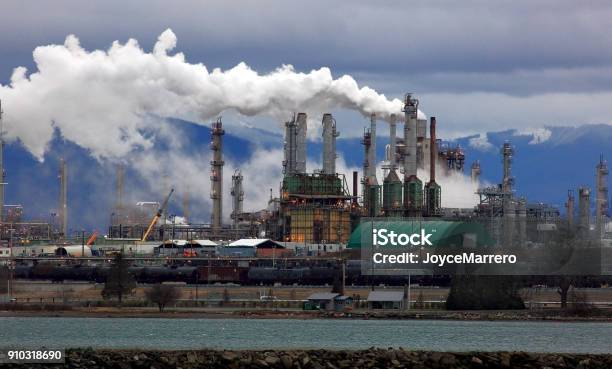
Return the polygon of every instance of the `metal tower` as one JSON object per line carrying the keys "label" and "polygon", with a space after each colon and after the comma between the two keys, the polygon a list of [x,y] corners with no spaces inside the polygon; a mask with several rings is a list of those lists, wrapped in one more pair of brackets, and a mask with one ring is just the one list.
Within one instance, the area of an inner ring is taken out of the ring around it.
{"label": "metal tower", "polygon": [[325,174],[336,175],[336,139],[339,135],[336,129],[336,123],[331,114],[324,114],[322,119],[323,131],[322,135],[323,139],[323,153],[322,151],[323,173]]}
{"label": "metal tower", "polygon": [[418,100],[411,97],[411,94],[406,94],[405,99],[404,111],[405,115],[404,140],[406,147],[403,160],[404,168],[404,207],[407,216],[420,216],[423,203],[423,185],[417,176],[417,126]]}
{"label": "metal tower", "polygon": [[232,177],[232,185],[231,189],[232,203],[232,212],[231,217],[233,221],[234,230],[238,228],[238,223],[240,216],[243,212],[244,191],[243,188],[243,177],[239,169],[236,169]]}
{"label": "metal tower", "polygon": [[60,236],[65,239],[68,235],[67,228],[67,179],[67,168],[66,161],[62,158],[60,161],[59,177],[60,183],[60,191],[59,210],[60,232]]}
{"label": "metal tower", "polygon": [[224,162],[223,158],[222,137],[225,133],[222,126],[221,118],[218,118],[217,121],[212,124],[212,138],[211,149],[213,153],[213,160],[210,162],[211,166],[211,198],[213,203],[212,216],[212,227],[213,235],[218,236],[220,233],[222,225],[222,193],[223,171]]}

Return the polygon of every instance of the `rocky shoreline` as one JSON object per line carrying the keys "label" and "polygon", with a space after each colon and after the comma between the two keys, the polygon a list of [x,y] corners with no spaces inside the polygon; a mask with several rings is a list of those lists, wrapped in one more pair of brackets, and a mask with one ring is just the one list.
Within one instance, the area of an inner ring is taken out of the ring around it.
{"label": "rocky shoreline", "polygon": [[564,368],[596,369],[612,368],[612,354],[599,355],[593,354],[547,354],[516,352],[467,352],[461,353],[413,351],[401,349],[372,349],[353,351],[311,350],[235,351],[199,350],[182,351],[70,349],[66,351],[66,361],[65,365],[57,364],[8,364],[3,367],[10,368],[99,368],[128,369],[133,368],[154,369],[179,368],[183,369],[202,368],[216,368],[309,369],[376,368],[432,368],[436,369],[451,368]]}
{"label": "rocky shoreline", "polygon": [[0,310],[0,317],[40,317],[119,318],[169,318],[192,319],[223,319],[232,318],[255,319],[360,319],[383,320],[389,319],[396,320],[450,320],[473,321],[548,321],[571,322],[612,322],[612,312],[604,311],[597,315],[585,316],[568,315],[559,310],[531,311],[527,310],[483,311],[416,310],[404,311],[364,311],[342,312],[263,309],[259,310],[240,310],[186,309],[176,310],[170,309],[162,313],[158,312],[157,309],[127,308],[82,308],[78,309],[49,311],[41,310]]}

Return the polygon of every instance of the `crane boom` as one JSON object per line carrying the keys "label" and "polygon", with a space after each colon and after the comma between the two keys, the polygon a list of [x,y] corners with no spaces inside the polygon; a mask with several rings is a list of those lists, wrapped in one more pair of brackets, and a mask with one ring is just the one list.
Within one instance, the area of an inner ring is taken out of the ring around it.
{"label": "crane boom", "polygon": [[159,219],[163,214],[168,204],[170,198],[174,191],[173,187],[158,210],[156,214],[154,216],[147,229],[142,238],[141,242],[145,242],[149,235],[152,229]]}

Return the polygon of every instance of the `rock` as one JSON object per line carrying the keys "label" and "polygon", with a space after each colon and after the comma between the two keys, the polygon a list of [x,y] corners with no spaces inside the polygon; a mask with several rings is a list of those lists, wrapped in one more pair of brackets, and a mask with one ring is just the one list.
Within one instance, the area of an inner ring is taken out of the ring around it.
{"label": "rock", "polygon": [[280,359],[282,364],[283,364],[284,368],[289,369],[293,367],[293,359],[288,355],[282,355]]}
{"label": "rock", "polygon": [[475,356],[474,355],[471,359],[471,363],[475,365],[481,366],[483,365],[483,361],[479,358]]}
{"label": "rock", "polygon": [[310,357],[307,355],[306,355],[302,358],[301,362],[302,366],[306,367],[311,361]]}
{"label": "rock", "polygon": [[237,359],[238,357],[238,355],[234,352],[230,351],[226,351],[222,354],[222,358],[227,361],[233,361]]}
{"label": "rock", "polygon": [[454,355],[450,354],[444,354],[440,359],[439,363],[444,366],[447,367],[453,367],[456,363],[456,359]]}
{"label": "rock", "polygon": [[265,359],[264,359],[267,364],[273,366],[279,363],[280,361],[280,360],[277,356],[273,355],[268,355],[270,356],[266,356]]}
{"label": "rock", "polygon": [[265,361],[261,359],[257,359],[254,361],[257,366],[265,368],[269,367],[269,364]]}
{"label": "rock", "polygon": [[506,352],[502,352],[499,356],[500,356],[500,365],[503,367],[510,367],[510,354]]}

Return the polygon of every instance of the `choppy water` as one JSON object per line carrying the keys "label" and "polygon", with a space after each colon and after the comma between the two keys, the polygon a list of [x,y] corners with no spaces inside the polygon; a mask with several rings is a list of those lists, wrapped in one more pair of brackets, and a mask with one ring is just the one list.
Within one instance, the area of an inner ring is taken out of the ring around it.
{"label": "choppy water", "polygon": [[91,318],[20,318],[6,317],[0,319],[0,346],[22,347],[26,348],[43,346],[62,348],[74,347],[184,349],[207,348],[236,349],[311,348],[342,349],[356,349],[372,347],[401,347],[413,349],[448,351],[495,350],[543,352],[612,353],[612,323],[600,323],[521,322],[394,320],[355,320],[235,319]]}

